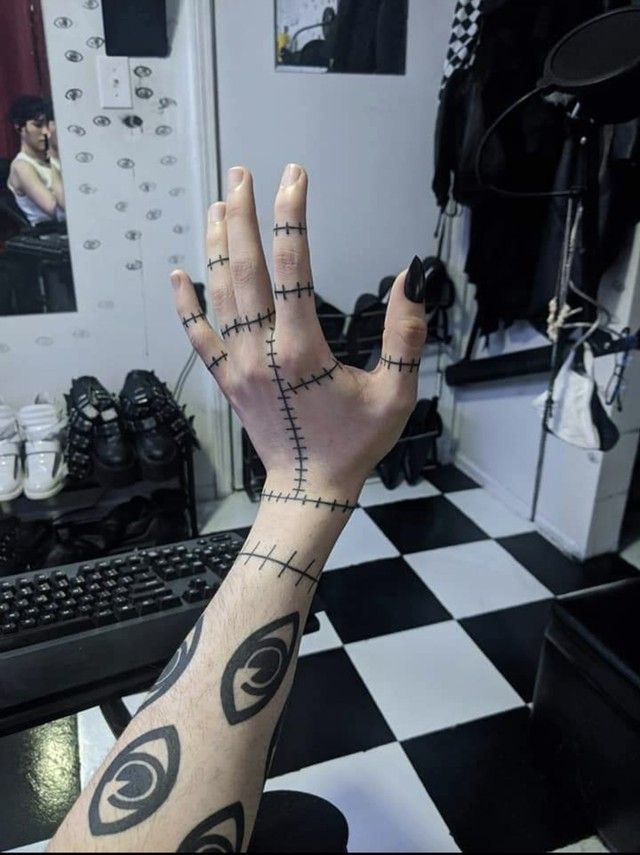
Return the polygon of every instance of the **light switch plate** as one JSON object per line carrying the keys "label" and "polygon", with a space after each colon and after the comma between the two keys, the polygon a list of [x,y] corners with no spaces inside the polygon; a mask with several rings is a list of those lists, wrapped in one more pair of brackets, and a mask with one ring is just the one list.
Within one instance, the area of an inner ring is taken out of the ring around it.
{"label": "light switch plate", "polygon": [[100,102],[102,108],[132,108],[132,93],[128,57],[108,56],[96,56]]}

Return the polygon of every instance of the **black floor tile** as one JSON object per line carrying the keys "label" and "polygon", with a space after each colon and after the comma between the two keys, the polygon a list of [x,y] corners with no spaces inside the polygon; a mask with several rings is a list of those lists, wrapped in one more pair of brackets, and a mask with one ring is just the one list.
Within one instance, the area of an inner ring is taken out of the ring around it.
{"label": "black floor tile", "polygon": [[528,704],[532,699],[539,658],[545,631],[549,619],[553,598],[467,618],[459,621],[464,629]]}
{"label": "black floor tile", "polygon": [[405,751],[460,848],[466,852],[545,852],[570,844],[594,833],[594,827],[569,776],[550,769],[530,733],[529,708],[521,708],[413,739],[403,743]]}
{"label": "black floor tile", "polygon": [[487,539],[488,535],[443,496],[436,496],[402,501],[383,505],[368,507],[365,510],[402,554]]}
{"label": "black floor tile", "polygon": [[297,672],[285,715],[281,735],[270,772],[271,778],[303,767],[368,749],[395,741],[394,736],[344,650],[338,649],[306,656],[299,660]]}
{"label": "black floor tile", "polygon": [[348,643],[450,619],[449,613],[401,557],[370,562],[326,573],[320,583],[319,590],[330,620],[344,643]]}
{"label": "black floor tile", "polygon": [[80,793],[80,771],[76,716],[0,738],[0,779],[2,796],[0,800],[0,852],[51,838]]}
{"label": "black floor tile", "polygon": [[499,543],[554,594],[558,595],[636,576],[639,571],[616,554],[603,555],[580,562],[565,555],[539,534],[532,532],[498,539]]}
{"label": "black floor tile", "polygon": [[452,465],[445,465],[426,473],[425,478],[444,493],[476,488],[480,486],[468,476]]}

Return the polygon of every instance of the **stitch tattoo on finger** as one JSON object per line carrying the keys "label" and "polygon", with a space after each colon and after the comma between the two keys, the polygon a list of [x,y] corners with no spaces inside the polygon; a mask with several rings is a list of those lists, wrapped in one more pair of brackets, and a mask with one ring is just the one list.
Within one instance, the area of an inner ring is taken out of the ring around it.
{"label": "stitch tattoo on finger", "polygon": [[184,328],[187,329],[190,323],[196,323],[200,320],[203,320],[208,323],[205,312],[201,312],[197,314],[193,313],[189,316],[182,316],[182,323]]}
{"label": "stitch tattoo on finger", "polygon": [[249,636],[234,652],[224,670],[220,685],[221,701],[225,716],[229,724],[236,725],[252,718],[267,706],[276,694],[284,679],[294,655],[299,634],[300,616],[296,611],[266,625]]}
{"label": "stitch tattoo on finger", "polygon": [[223,257],[220,253],[217,258],[208,258],[207,268],[211,271],[216,264],[220,264],[221,268],[224,266],[225,262],[229,262],[229,257]]}
{"label": "stitch tattoo on finger", "polygon": [[313,285],[310,281],[305,285],[303,285],[298,281],[294,287],[287,288],[283,285],[281,288],[274,286],[274,295],[277,302],[280,299],[287,300],[289,296],[296,296],[299,300],[303,295],[312,296],[315,294]]}
{"label": "stitch tattoo on finger", "polygon": [[409,360],[404,360],[401,356],[397,361],[388,355],[382,354],[380,357],[380,363],[390,370],[393,368],[397,368],[398,372],[407,371],[405,372],[412,373],[418,370],[420,365],[420,360],[413,359]]}
{"label": "stitch tattoo on finger", "polygon": [[213,357],[210,362],[206,364],[207,369],[211,372],[222,362],[228,360],[228,353],[222,350],[218,357]]}
{"label": "stitch tattoo on finger", "polygon": [[270,326],[275,318],[275,311],[269,307],[264,314],[258,312],[257,316],[251,319],[247,314],[244,319],[238,318],[234,318],[231,324],[227,324],[221,331],[221,335],[223,339],[230,336],[234,331],[237,335],[242,332],[251,332],[253,327],[261,328]]}
{"label": "stitch tattoo on finger", "polygon": [[286,221],[284,225],[275,223],[273,230],[274,235],[277,236],[282,232],[287,235],[293,233],[297,233],[301,235],[307,232],[307,227],[300,222],[297,224],[292,224]]}

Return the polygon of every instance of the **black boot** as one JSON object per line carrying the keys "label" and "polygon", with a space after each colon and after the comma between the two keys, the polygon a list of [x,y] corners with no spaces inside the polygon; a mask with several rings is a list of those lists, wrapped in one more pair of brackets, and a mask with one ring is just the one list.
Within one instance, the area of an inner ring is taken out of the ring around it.
{"label": "black boot", "polygon": [[123,416],[126,426],[134,440],[141,470],[144,478],[150,480],[164,480],[177,474],[181,455],[190,446],[196,444],[195,435],[188,420],[167,388],[152,371],[134,370],[127,375],[120,397]]}
{"label": "black boot", "polygon": [[67,455],[70,477],[77,479],[84,479],[93,476],[102,486],[117,487],[132,483],[136,477],[136,462],[132,447],[123,430],[116,400],[94,376],[84,376],[73,380],[70,392],[66,397],[69,425]]}

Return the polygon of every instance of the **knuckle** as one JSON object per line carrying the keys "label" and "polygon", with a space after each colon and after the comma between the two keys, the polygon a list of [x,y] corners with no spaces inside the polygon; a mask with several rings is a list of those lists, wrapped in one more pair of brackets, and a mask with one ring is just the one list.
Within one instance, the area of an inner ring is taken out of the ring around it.
{"label": "knuckle", "polygon": [[427,325],[426,318],[412,317],[401,319],[398,326],[398,332],[401,338],[406,345],[411,348],[419,348],[423,346],[425,342],[427,334]]}
{"label": "knuckle", "polygon": [[274,263],[277,269],[282,272],[295,271],[298,269],[301,259],[301,255],[300,251],[291,247],[286,248],[280,248],[275,251],[274,256]]}
{"label": "knuckle", "polygon": [[256,260],[252,257],[247,255],[234,258],[230,263],[231,276],[234,283],[238,285],[245,285],[250,284],[256,280],[258,271],[258,266]]}

